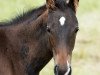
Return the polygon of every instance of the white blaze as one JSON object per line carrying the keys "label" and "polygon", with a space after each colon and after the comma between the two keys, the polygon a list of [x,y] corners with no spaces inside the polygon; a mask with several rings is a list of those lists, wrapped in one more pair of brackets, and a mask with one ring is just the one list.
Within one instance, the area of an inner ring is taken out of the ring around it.
{"label": "white blaze", "polygon": [[59,20],[59,21],[62,27],[65,23],[65,19],[66,21],[65,17],[62,16]]}

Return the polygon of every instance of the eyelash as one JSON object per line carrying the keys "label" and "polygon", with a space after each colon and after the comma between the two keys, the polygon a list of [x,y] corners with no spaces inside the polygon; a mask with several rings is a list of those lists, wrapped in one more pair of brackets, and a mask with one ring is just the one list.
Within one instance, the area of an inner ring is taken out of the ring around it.
{"label": "eyelash", "polygon": [[79,27],[75,28],[74,32],[77,33],[79,31]]}
{"label": "eyelash", "polygon": [[50,34],[51,30],[50,32],[50,28],[51,27],[47,26],[47,30]]}

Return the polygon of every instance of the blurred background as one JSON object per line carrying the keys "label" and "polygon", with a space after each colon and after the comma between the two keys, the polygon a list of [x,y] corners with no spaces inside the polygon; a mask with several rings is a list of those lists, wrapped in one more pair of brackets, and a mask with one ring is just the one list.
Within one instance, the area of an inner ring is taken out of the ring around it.
{"label": "blurred background", "polygon": [[[73,53],[72,63],[73,71],[72,75],[100,75],[100,0],[80,0],[78,9],[77,13],[77,17],[79,22],[79,27],[80,29],[77,35],[76,43]],[[44,4],[45,4],[45,0],[0,0],[0,22],[5,21],[11,20],[14,17],[21,14],[30,9],[32,9],[40,6]],[[54,75],[53,68],[54,63],[52,59],[43,70],[42,70],[40,75]]]}

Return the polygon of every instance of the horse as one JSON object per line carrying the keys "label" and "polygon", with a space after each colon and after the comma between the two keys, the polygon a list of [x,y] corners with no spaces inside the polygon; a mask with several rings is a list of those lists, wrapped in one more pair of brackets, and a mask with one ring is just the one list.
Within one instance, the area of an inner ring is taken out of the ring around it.
{"label": "horse", "polygon": [[39,73],[44,67],[52,58],[53,56],[55,65],[54,67],[54,71],[55,75],[71,75],[72,70],[71,65],[71,61],[72,53],[74,46],[75,42],[75,38],[78,30],[79,30],[78,26],[78,22],[76,16],[76,9],[78,5],[79,1],[80,0],[46,0],[46,4],[38,8],[34,9],[33,9],[24,14],[17,17],[11,21],[9,22],[0,23],[0,75],[39,75]]}

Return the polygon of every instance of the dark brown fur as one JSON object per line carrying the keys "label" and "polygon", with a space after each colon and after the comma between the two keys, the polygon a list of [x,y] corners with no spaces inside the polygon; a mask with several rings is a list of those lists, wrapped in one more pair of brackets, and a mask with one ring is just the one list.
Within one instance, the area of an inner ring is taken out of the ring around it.
{"label": "dark brown fur", "polygon": [[[50,50],[51,48],[49,44],[47,44],[48,42],[47,37],[48,39],[48,37],[45,32],[46,28],[45,22],[45,18],[47,14],[47,12],[45,11],[42,15],[42,11],[41,14],[41,16],[37,16],[39,17],[35,20],[31,20],[31,18],[29,21],[29,19],[23,22],[19,23],[11,23],[11,25],[7,24],[10,26],[6,26],[6,23],[5,26],[1,26],[0,31],[0,67],[3,67],[1,68],[0,69],[0,75],[38,75],[39,71],[47,64],[52,57],[52,52]],[[43,10],[47,10],[43,8],[42,10]],[[13,24],[17,24],[18,25],[13,25]],[[2,23],[1,25],[3,25]]]}
{"label": "dark brown fur", "polygon": [[[51,39],[51,37],[53,38],[57,36],[55,35],[59,35],[58,34],[51,36],[48,34],[48,30],[47,28],[49,21],[51,21],[48,17],[53,10],[59,9],[60,11],[57,10],[57,12],[59,12],[65,9],[65,8],[63,5],[60,9],[57,5],[59,5],[59,0],[57,4],[53,3],[55,7],[51,7],[53,5],[48,5],[51,4],[48,1],[50,0],[47,0],[47,9],[46,6],[46,5],[42,7],[32,11],[23,16],[19,18],[15,19],[12,21],[8,23],[1,23],[0,26],[0,75],[39,75],[40,70],[48,63],[53,56],[53,52],[52,49],[54,49],[58,51],[57,52],[58,56],[59,55],[56,60],[61,62],[58,63],[60,64],[65,63],[65,58],[67,55],[67,54],[63,52],[67,52],[68,51],[63,51],[61,52],[60,50],[62,47],[55,42],[57,42],[56,39]],[[68,10],[65,12],[69,11],[68,12],[70,11],[68,6],[67,5]],[[63,50],[64,49],[66,49],[66,46],[65,48],[63,44]],[[56,48],[57,49],[54,48],[56,47],[54,46],[58,45]],[[57,27],[54,28],[58,28],[58,25]],[[74,44],[73,40],[72,43]],[[51,24],[53,22],[52,20]],[[64,4],[66,5],[65,2]],[[58,74],[61,75],[63,74]],[[55,2],[54,0],[53,2]],[[69,13],[68,15],[70,15]],[[52,4],[52,1],[51,2]],[[72,13],[72,10],[71,11]],[[54,56],[55,58],[55,55]],[[66,56],[63,56],[64,55]],[[62,58],[64,59],[61,59]]]}

